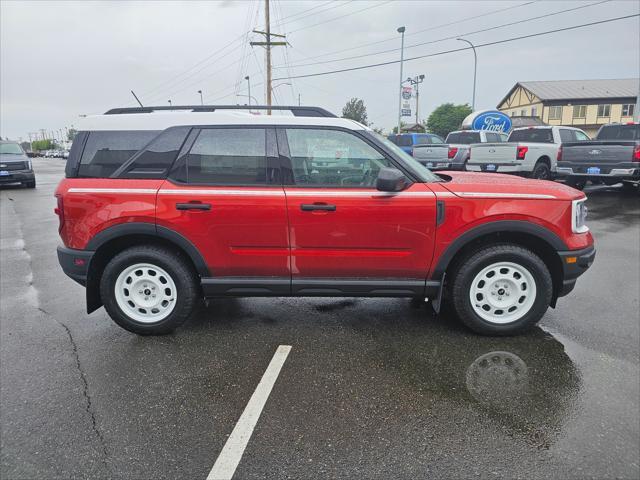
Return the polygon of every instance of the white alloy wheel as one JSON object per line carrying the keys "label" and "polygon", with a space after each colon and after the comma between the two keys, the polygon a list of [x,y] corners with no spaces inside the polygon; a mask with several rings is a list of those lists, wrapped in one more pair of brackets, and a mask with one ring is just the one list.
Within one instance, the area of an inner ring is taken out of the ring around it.
{"label": "white alloy wheel", "polygon": [[177,289],[174,281],[166,271],[156,265],[144,263],[140,263],[128,267],[121,272],[115,283],[115,298],[118,305],[123,312],[132,319],[138,322],[148,324],[154,323],[164,320],[174,309],[177,297]]}
{"label": "white alloy wheel", "polygon": [[517,321],[530,311],[536,299],[536,284],[532,274],[526,268],[521,265],[509,262],[499,262],[488,266],[480,271],[474,278],[469,292],[471,304],[475,313],[485,321],[496,324],[505,324]]}

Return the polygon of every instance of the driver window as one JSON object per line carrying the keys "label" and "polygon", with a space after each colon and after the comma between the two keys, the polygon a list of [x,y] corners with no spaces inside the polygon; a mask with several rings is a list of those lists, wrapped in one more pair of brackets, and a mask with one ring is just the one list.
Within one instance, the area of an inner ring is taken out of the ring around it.
{"label": "driver window", "polygon": [[295,184],[303,186],[358,187],[374,187],[379,170],[393,165],[370,145],[354,135],[346,132],[326,129],[286,129]]}

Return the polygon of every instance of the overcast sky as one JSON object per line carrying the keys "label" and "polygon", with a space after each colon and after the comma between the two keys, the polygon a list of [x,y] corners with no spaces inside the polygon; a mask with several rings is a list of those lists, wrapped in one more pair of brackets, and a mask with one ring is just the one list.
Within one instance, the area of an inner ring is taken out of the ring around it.
{"label": "overcast sky", "polygon": [[[246,75],[251,76],[252,95],[264,102],[264,54],[260,47],[250,48],[246,42],[262,40],[258,34],[242,35],[245,31],[264,28],[264,0],[181,2],[26,2],[1,2],[0,81],[0,136],[27,139],[29,132],[70,127],[83,114],[101,113],[112,107],[136,105],[129,91],[133,88],[144,104],[199,104],[198,89],[204,92],[205,103],[246,103],[247,88]],[[523,1],[318,1],[271,0],[272,31],[286,34],[291,46],[274,48],[274,78],[340,69],[399,59],[399,51],[329,63],[319,62],[400,48],[399,26],[406,26],[405,48],[417,43],[433,42],[405,49],[405,58],[465,47],[454,37],[463,35],[476,45],[640,12],[638,0],[601,2]],[[604,24],[479,48],[476,109],[494,108],[515,82],[533,80],[616,78],[639,77],[639,17]],[[388,129],[397,122],[399,68],[397,64],[350,72],[290,80],[292,85],[275,86],[277,104],[297,104],[299,93],[303,104],[318,105],[339,113],[349,97],[363,98],[373,125]],[[469,50],[405,62],[404,77],[426,74],[419,98],[422,119],[441,102],[471,103],[474,54]],[[576,7],[585,8],[480,33],[471,32]]]}

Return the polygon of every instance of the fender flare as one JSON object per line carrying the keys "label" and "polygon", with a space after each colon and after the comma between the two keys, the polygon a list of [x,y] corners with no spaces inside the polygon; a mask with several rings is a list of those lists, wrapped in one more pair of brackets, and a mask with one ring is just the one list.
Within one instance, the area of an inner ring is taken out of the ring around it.
{"label": "fender flare", "polygon": [[544,241],[557,251],[565,251],[570,249],[555,233],[544,227],[530,222],[518,220],[503,220],[486,223],[470,229],[453,241],[439,258],[430,279],[440,281],[443,277],[446,270],[451,261],[460,250],[474,240],[482,236],[493,233],[522,233],[534,236]]}
{"label": "fender flare", "polygon": [[193,263],[198,274],[202,277],[209,277],[210,273],[209,269],[201,254],[192,242],[179,233],[168,228],[147,222],[132,222],[128,223],[118,224],[107,228],[101,231],[92,238],[85,247],[86,250],[94,251],[98,249],[106,243],[114,239],[130,235],[141,234],[155,236],[169,241],[184,250]]}

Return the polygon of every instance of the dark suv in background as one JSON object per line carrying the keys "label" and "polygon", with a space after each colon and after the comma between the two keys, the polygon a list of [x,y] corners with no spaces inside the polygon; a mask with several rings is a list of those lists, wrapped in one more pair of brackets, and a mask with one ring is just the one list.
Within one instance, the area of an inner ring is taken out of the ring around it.
{"label": "dark suv in background", "polygon": [[0,185],[15,184],[21,184],[29,188],[35,188],[36,184],[35,175],[33,170],[31,161],[18,143],[9,141],[0,141]]}

